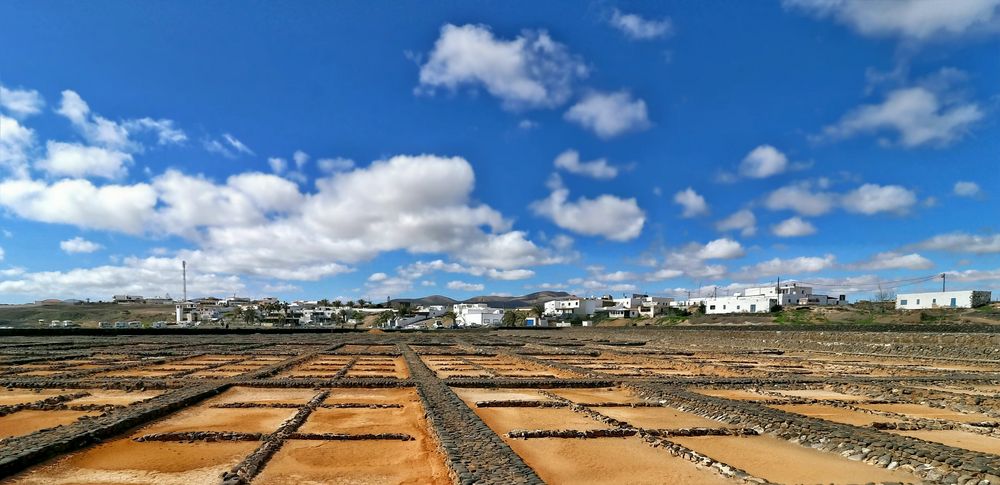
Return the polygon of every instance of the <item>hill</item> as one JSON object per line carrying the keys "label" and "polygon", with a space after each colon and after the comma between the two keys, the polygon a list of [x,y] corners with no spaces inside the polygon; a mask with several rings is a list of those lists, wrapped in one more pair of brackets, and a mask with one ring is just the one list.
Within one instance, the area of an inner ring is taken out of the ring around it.
{"label": "hill", "polygon": [[146,323],[162,320],[167,321],[173,321],[175,317],[173,305],[119,305],[111,303],[83,303],[75,305],[65,304],[36,304],[14,305],[0,305],[0,326],[37,326],[39,320],[43,320],[47,326],[51,320],[70,320],[85,327],[96,327],[99,321],[137,320]]}

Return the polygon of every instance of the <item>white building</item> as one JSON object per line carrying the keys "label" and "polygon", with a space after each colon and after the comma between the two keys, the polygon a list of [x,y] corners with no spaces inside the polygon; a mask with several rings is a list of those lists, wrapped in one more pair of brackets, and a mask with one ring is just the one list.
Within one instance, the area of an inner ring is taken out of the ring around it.
{"label": "white building", "polygon": [[471,304],[462,303],[453,305],[453,311],[456,315],[455,322],[458,326],[501,326],[504,313],[504,309],[491,308],[485,303],[473,303]]}
{"label": "white building", "polygon": [[586,316],[592,314],[603,306],[603,301],[595,298],[562,298],[564,299],[552,300],[544,303],[544,312],[545,316],[558,317],[563,317],[573,315]]}
{"label": "white building", "polygon": [[847,303],[845,294],[834,297],[824,295],[814,294],[812,288],[807,286],[802,286],[796,283],[790,283],[779,287],[773,286],[757,287],[747,288],[741,293],[736,293],[745,297],[758,296],[776,297],[779,305],[785,306],[808,305],[842,305]]}
{"label": "white building", "polygon": [[812,288],[794,283],[779,286],[751,287],[730,296],[691,298],[683,301],[671,302],[670,306],[689,309],[704,304],[706,314],[755,313],[768,313],[773,306],[836,305],[847,305],[847,300],[845,294],[834,297],[813,293]]}
{"label": "white building", "polygon": [[629,318],[634,318],[638,316],[639,312],[637,308],[631,308],[621,305],[617,305],[610,307],[605,307],[598,310],[599,312],[608,312],[608,317],[612,319]]}
{"label": "white building", "polygon": [[778,299],[776,295],[772,296],[764,295],[744,296],[736,293],[736,295],[704,299],[706,314],[756,313],[768,313],[772,307],[778,304]]}
{"label": "white building", "polygon": [[675,299],[666,297],[645,296],[640,303],[638,309],[637,309],[640,316],[651,318],[659,315],[666,314]]}
{"label": "white building", "polygon": [[895,309],[909,310],[939,308],[972,308],[989,304],[991,300],[991,291],[961,290],[957,291],[932,292],[897,294]]}

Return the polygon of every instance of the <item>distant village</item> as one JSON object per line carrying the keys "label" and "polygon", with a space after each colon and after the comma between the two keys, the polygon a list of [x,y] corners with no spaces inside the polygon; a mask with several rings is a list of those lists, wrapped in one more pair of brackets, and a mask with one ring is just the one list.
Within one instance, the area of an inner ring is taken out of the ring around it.
{"label": "distant village", "polygon": [[[495,303],[468,303],[416,305],[406,301],[371,302],[361,299],[354,301],[326,300],[285,302],[275,298],[254,299],[236,296],[224,298],[208,297],[181,301],[165,298],[130,295],[115,295],[112,300],[116,305],[173,305],[174,319],[143,323],[137,320],[103,321],[98,323],[99,328],[176,328],[208,325],[273,328],[285,327],[376,328],[408,330],[420,329],[503,327],[552,327],[589,326],[602,321],[628,319],[654,319],[660,317],[681,317],[698,313],[706,315],[774,313],[784,308],[845,306],[850,304],[846,295],[815,294],[813,288],[792,282],[770,286],[751,287],[730,295],[717,295],[679,299],[641,294],[632,294],[615,297],[611,295],[584,297],[570,296],[548,299],[529,306],[502,308]],[[961,290],[917,293],[884,294],[876,297],[886,300],[874,303],[899,310],[916,310],[942,308],[973,308],[990,304],[992,292],[978,290]],[[75,321],[38,322],[53,327],[79,327]],[[36,303],[57,302],[68,304],[83,303],[78,300],[49,300]]]}

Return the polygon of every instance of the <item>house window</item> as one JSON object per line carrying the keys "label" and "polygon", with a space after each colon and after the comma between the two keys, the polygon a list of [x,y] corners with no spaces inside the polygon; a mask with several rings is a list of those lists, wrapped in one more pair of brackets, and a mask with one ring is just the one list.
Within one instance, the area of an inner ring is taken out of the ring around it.
{"label": "house window", "polygon": [[932,299],[932,304],[936,304],[936,298],[934,299]]}
{"label": "house window", "polygon": [[916,305],[920,305],[920,299],[917,299],[916,301]]}
{"label": "house window", "polygon": [[906,306],[908,304],[907,300],[904,299],[900,301],[901,306]]}
{"label": "house window", "polygon": [[711,305],[710,308],[710,310],[714,310],[716,309],[715,305]]}
{"label": "house window", "polygon": [[951,298],[950,302],[950,306],[954,308],[955,307],[957,306],[957,299],[955,298]]}
{"label": "house window", "polygon": [[722,309],[725,310],[726,309],[726,305],[723,305]]}

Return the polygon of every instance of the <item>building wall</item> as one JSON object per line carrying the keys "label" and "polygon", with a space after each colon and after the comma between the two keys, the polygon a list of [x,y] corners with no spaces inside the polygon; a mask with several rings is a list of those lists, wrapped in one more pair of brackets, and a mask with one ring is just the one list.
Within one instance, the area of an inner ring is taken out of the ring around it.
{"label": "building wall", "polygon": [[[909,310],[953,307],[957,308],[972,308],[990,303],[991,292],[985,291],[962,290],[961,291],[913,293],[898,294],[896,300],[896,309]],[[955,304],[951,305],[954,298]]]}
{"label": "building wall", "polygon": [[728,297],[710,298],[705,301],[706,314],[756,313],[765,313],[769,312],[772,305],[778,302],[774,296],[732,296]]}

